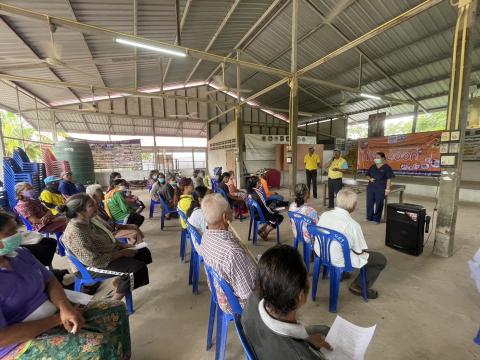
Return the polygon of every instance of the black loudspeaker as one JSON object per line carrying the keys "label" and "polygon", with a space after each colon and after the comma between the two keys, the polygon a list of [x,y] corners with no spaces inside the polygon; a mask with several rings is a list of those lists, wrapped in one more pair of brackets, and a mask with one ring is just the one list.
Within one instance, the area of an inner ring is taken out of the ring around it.
{"label": "black loudspeaker", "polygon": [[386,236],[386,245],[397,250],[416,256],[420,255],[423,251],[426,211],[423,206],[412,204],[402,204],[388,204],[387,209]]}

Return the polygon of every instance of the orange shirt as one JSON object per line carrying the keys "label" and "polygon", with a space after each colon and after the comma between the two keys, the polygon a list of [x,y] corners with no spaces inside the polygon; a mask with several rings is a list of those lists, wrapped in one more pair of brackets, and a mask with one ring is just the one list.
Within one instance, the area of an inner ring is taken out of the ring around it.
{"label": "orange shirt", "polygon": [[271,193],[268,186],[267,181],[267,180],[262,177],[260,177],[260,180],[263,188],[265,192],[267,198],[271,196]]}

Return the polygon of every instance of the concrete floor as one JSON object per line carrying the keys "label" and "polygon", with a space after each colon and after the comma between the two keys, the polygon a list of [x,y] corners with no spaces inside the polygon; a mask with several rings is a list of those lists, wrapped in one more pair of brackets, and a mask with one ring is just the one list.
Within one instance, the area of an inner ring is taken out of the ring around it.
{"label": "concrete floor", "polygon": [[[475,345],[472,340],[480,325],[480,298],[470,277],[467,262],[480,245],[480,209],[478,204],[462,204],[459,208],[455,252],[453,257],[446,259],[431,255],[433,243],[433,234],[420,257],[403,254],[384,246],[385,224],[377,225],[365,222],[365,194],[360,194],[360,208],[353,215],[362,224],[370,249],[383,252],[388,260],[388,264],[375,286],[381,296],[366,303],[360,298],[349,294],[346,283],[342,283],[337,314],[360,326],[377,325],[376,333],[368,349],[366,359],[412,360],[480,359],[480,346]],[[134,292],[135,313],[130,318],[133,353],[134,359],[214,359],[214,350],[207,352],[205,348],[210,295],[206,283],[205,274],[201,273],[200,294],[194,296],[188,283],[188,264],[181,263],[179,257],[179,226],[177,221],[168,221],[164,232],[160,231],[159,218],[158,214],[151,220],[147,220],[143,227],[154,261],[149,267],[151,284]],[[309,300],[302,310],[301,319],[304,324],[332,324],[336,315],[328,312],[328,281],[320,281],[316,302]],[[233,326],[231,326],[228,338],[227,359],[244,359],[243,353]],[[430,214],[434,205],[433,199],[411,198],[407,194],[404,201],[424,205]],[[281,225],[281,241],[292,245],[292,232],[287,220]],[[269,243],[259,242],[257,246],[249,246],[255,254],[260,254],[274,244],[273,232]],[[239,234],[246,240],[249,223],[236,221],[234,225]],[[320,201],[316,200],[311,204],[320,211],[324,211]],[[140,192],[141,198],[147,200],[147,192]]]}

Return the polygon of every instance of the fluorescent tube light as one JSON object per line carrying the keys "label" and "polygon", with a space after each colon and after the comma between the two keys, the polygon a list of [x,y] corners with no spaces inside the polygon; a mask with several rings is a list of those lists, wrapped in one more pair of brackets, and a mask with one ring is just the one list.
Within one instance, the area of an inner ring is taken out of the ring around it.
{"label": "fluorescent tube light", "polygon": [[360,96],[367,98],[369,98],[377,100],[381,100],[381,97],[379,96],[365,93],[361,93]]}
{"label": "fluorescent tube light", "polygon": [[163,48],[142,43],[125,39],[120,38],[116,38],[115,41],[118,43],[127,45],[144,49],[173,55],[183,57],[187,56],[186,55],[186,53],[178,51],[165,48]]}

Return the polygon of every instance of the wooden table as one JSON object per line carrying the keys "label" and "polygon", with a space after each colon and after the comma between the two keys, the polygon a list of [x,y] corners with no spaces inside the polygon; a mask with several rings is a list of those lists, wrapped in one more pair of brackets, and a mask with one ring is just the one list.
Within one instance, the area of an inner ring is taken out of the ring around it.
{"label": "wooden table", "polygon": [[[343,186],[350,188],[356,192],[356,193],[360,193],[366,190],[368,184],[368,180],[360,179],[356,179],[358,180],[347,178],[343,178]],[[406,187],[405,185],[393,184],[389,195],[385,197],[385,202],[383,214],[383,218],[386,219],[386,209],[388,202],[389,197],[394,193],[399,193],[399,203],[403,203],[403,197]],[[328,191],[327,181],[322,182],[323,188],[323,205],[327,207]]]}

